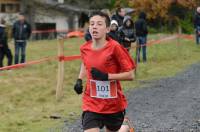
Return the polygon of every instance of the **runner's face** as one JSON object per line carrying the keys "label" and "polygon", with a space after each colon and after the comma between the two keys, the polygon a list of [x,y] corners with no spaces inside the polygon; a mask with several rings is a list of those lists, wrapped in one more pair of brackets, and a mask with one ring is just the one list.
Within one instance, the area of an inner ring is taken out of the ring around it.
{"label": "runner's face", "polygon": [[109,31],[109,27],[108,29],[106,26],[105,18],[97,15],[98,16],[94,16],[90,18],[89,25],[89,31],[93,39],[100,39],[106,37],[106,33],[110,32]]}

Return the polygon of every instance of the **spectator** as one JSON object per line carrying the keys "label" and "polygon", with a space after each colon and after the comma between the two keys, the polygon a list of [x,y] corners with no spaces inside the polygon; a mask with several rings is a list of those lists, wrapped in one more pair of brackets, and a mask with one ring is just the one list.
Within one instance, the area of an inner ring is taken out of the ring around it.
{"label": "spectator", "polygon": [[146,21],[146,14],[143,12],[142,11],[139,15],[139,17],[137,21],[135,23],[136,34],[137,42],[139,47],[137,51],[137,61],[140,62],[140,51],[142,47],[143,58],[143,61],[146,62],[147,60],[146,53],[146,49],[147,37],[148,31]]}
{"label": "spectator", "polygon": [[126,51],[129,51],[131,47],[131,43],[136,41],[134,28],[134,24],[133,21],[132,21],[130,16],[126,16],[124,19],[123,24],[119,29],[120,43],[121,44],[128,50]]}
{"label": "spectator", "polygon": [[119,27],[123,25],[123,22],[125,14],[125,10],[123,8],[119,8],[116,10],[116,14],[111,17],[111,20],[116,20],[118,24]]}
{"label": "spectator", "polygon": [[110,31],[108,34],[108,36],[112,38],[114,40],[120,43],[119,40],[118,28],[118,24],[116,20],[112,20],[111,22]]}
{"label": "spectator", "polygon": [[8,66],[11,65],[12,65],[12,59],[13,57],[11,51],[8,46],[7,41],[7,35],[5,29],[6,25],[5,27],[5,20],[3,19],[1,19],[0,28],[0,67],[3,67],[3,61],[5,54],[8,60]]}
{"label": "spectator", "polygon": [[89,41],[92,40],[91,34],[90,33],[88,28],[84,36],[85,41]]}
{"label": "spectator", "polygon": [[194,26],[196,33],[196,44],[198,44],[199,46],[200,40],[200,7],[197,7],[197,8],[194,20]]}
{"label": "spectator", "polygon": [[18,64],[19,62],[19,53],[21,49],[21,59],[20,63],[24,63],[26,59],[26,44],[27,38],[28,40],[31,34],[31,27],[29,23],[25,20],[25,18],[24,14],[20,13],[18,17],[19,20],[14,23],[12,31],[15,43],[15,64]]}

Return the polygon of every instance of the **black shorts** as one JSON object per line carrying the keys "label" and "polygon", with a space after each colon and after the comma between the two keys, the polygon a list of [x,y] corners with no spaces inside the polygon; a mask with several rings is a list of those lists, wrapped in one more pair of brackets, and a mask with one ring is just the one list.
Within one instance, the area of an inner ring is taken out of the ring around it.
{"label": "black shorts", "polygon": [[86,111],[84,113],[83,111],[82,118],[82,125],[84,130],[90,129],[93,128],[98,128],[102,129],[104,126],[111,131],[115,131],[119,130],[123,122],[125,114],[125,111],[115,113],[111,114],[102,114]]}

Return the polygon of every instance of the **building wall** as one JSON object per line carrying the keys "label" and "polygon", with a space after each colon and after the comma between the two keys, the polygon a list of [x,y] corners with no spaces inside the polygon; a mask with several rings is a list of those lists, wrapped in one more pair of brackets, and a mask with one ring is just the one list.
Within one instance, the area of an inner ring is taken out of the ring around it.
{"label": "building wall", "polygon": [[71,30],[71,28],[73,29],[77,29],[78,27],[78,15],[76,14],[65,14],[61,12],[56,11],[51,9],[48,9],[48,12],[45,8],[39,7],[37,9],[36,7],[34,22],[37,23],[56,23],[56,30]]}
{"label": "building wall", "polygon": [[0,3],[19,3],[21,1],[19,0],[0,0]]}
{"label": "building wall", "polygon": [[20,8],[20,1],[18,0],[0,0],[0,13],[14,13],[19,12]]}
{"label": "building wall", "polygon": [[68,26],[67,17],[59,16],[52,16],[54,17],[45,15],[37,14],[36,13],[34,22],[37,23],[56,23],[56,30],[67,29],[68,29]]}
{"label": "building wall", "polygon": [[52,11],[54,10],[47,9],[40,7],[41,8],[36,8],[34,20],[35,23],[56,23],[56,30],[64,29],[68,29],[68,26],[67,17],[58,12]]}
{"label": "building wall", "polygon": [[[38,39],[43,38],[52,39],[56,37],[56,36],[58,37],[62,36],[66,36],[67,32],[78,28],[78,15],[76,14],[64,14],[63,12],[57,11],[53,9],[47,9],[43,7],[39,7],[35,8],[34,16],[34,20],[33,20],[35,24],[47,25],[47,27],[42,29],[42,30],[44,30],[47,28],[49,28],[48,25],[55,24],[56,35],[55,37],[55,32],[51,33],[42,33],[36,34],[35,33],[36,37],[32,36],[34,40],[35,39]],[[41,29],[39,29],[37,30],[41,30]],[[50,29],[47,29],[48,30]]]}
{"label": "building wall", "polygon": [[17,19],[17,15],[19,14],[15,13],[0,13],[0,18],[4,18],[2,19],[6,20],[7,25],[12,25]]}
{"label": "building wall", "polygon": [[[56,25],[56,30],[65,30],[78,29],[78,14],[70,12],[71,11],[67,12],[58,11],[57,9],[53,9],[53,8],[48,9],[44,6],[37,6],[31,5],[31,6],[27,8],[30,10],[26,11],[29,13],[26,16],[27,20],[29,21],[33,28],[34,30],[34,24],[37,23],[55,23]],[[25,6],[23,3],[20,3],[20,0],[0,0],[0,18],[4,18],[7,22],[7,24],[12,25],[17,19],[18,12],[20,11],[20,6],[22,10],[22,7]],[[6,10],[3,12],[1,12],[1,5],[6,5]]]}
{"label": "building wall", "polygon": [[12,25],[17,18],[17,13],[19,12],[20,8],[20,0],[0,0],[0,18],[1,18],[5,19],[8,25]]}

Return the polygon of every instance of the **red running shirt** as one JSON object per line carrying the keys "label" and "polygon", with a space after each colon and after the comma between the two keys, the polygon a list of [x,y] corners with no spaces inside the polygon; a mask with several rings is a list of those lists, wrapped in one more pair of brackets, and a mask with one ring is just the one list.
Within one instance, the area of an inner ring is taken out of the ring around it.
{"label": "red running shirt", "polygon": [[124,48],[119,44],[115,41],[111,39],[108,39],[107,43],[103,48],[96,50],[92,49],[92,41],[87,42],[83,45],[82,45],[80,49],[81,51],[81,56],[82,60],[87,72],[87,79],[86,88],[83,95],[83,102],[82,107],[83,111],[88,111],[107,114],[119,112],[124,110],[127,106],[127,102],[125,97],[122,91],[122,89],[119,81],[117,80],[115,85],[117,90],[116,91],[117,97],[114,97],[113,92],[111,92],[111,96],[112,94],[114,98],[97,98],[92,96],[91,94],[95,94],[94,89],[93,92],[91,87],[92,87],[91,80],[93,80],[90,71],[92,67],[94,67],[105,73],[116,73],[127,72],[132,70],[136,68],[135,63],[134,63],[126,49]]}

